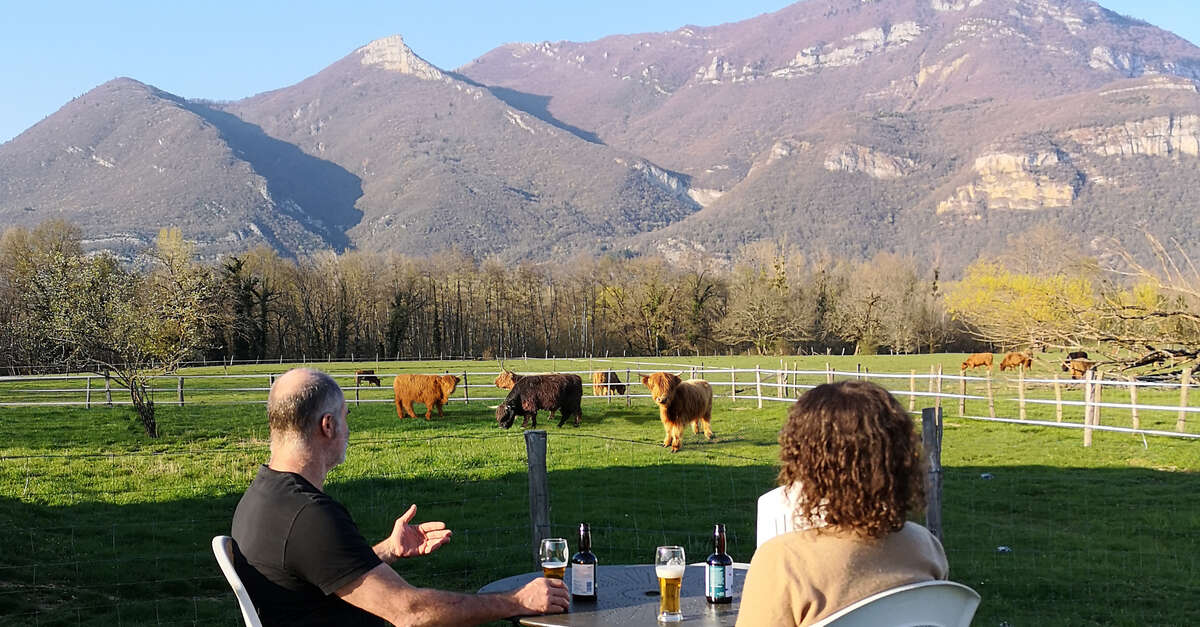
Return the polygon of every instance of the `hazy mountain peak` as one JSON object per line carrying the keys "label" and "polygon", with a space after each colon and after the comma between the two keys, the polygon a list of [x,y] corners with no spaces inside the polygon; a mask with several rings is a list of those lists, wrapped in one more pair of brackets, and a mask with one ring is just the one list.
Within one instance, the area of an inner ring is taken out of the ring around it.
{"label": "hazy mountain peak", "polygon": [[376,66],[386,70],[414,76],[426,80],[440,80],[444,78],[443,73],[434,66],[418,56],[405,44],[401,35],[394,35],[376,40],[356,50],[360,57],[360,62],[366,66]]}

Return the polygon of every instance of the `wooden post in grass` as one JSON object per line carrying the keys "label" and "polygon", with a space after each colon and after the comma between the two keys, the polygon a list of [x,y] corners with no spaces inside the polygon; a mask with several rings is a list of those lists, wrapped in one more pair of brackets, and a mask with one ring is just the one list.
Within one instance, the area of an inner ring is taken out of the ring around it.
{"label": "wooden post in grass", "polygon": [[1188,392],[1191,382],[1192,368],[1187,368],[1183,370],[1181,377],[1180,402],[1176,426],[1176,431],[1181,433],[1185,431],[1186,412],[1184,408],[1188,407]]}
{"label": "wooden post in grass", "polygon": [[1084,412],[1083,447],[1089,447],[1092,445],[1092,417],[1094,388],[1093,384],[1094,370],[1090,369],[1085,372],[1084,395]]}
{"label": "wooden post in grass", "polygon": [[826,383],[834,383],[834,377],[832,369],[830,363],[826,361]]}
{"label": "wooden post in grass", "polygon": [[992,418],[996,417],[992,379],[992,373],[989,371],[986,377],[986,389],[987,393],[989,417]]}
{"label": "wooden post in grass", "polygon": [[91,405],[91,382],[92,376],[87,376],[85,384],[86,385],[85,392],[85,407],[90,409]]}
{"label": "wooden post in grass", "polygon": [[785,376],[785,367],[782,358],[780,361],[780,368],[777,377],[777,398],[783,398],[784,392]]}
{"label": "wooden post in grass", "polygon": [[757,404],[758,409],[762,409],[762,396],[761,373],[760,365],[756,364],[755,369],[756,390]]}
{"label": "wooden post in grass", "polygon": [[1025,380],[1024,376],[1025,372],[1025,368],[1023,364],[1019,365],[1018,380],[1019,412],[1019,420],[1027,420],[1026,406],[1025,385]]}
{"label": "wooden post in grass", "polygon": [[927,389],[927,393],[931,395],[935,392],[935,384],[936,366],[932,364],[930,366],[930,374]]}
{"label": "wooden post in grass", "polygon": [[524,432],[526,445],[529,487],[529,501],[531,528],[531,543],[532,555],[536,568],[540,567],[539,551],[540,541],[550,536],[550,510],[546,459],[547,445],[547,435],[545,430],[530,430]]}
{"label": "wooden post in grass", "polygon": [[630,391],[632,383],[631,378],[630,371],[627,367],[626,376],[626,389],[625,398],[627,407],[631,407],[631,398]]}
{"label": "wooden post in grass", "polygon": [[183,388],[184,384],[184,378],[181,376],[177,378],[177,393],[178,405],[182,407],[184,404],[184,392]]}
{"label": "wooden post in grass", "polygon": [[1133,375],[1128,377],[1129,387],[1129,393],[1131,409],[1131,424],[1133,429],[1136,430],[1140,429],[1140,422],[1137,405],[1137,390],[1136,379]]}
{"label": "wooden post in grass", "polygon": [[462,378],[463,384],[464,404],[469,404],[470,400],[469,395],[469,389],[467,373],[464,369]]}
{"label": "wooden post in grass", "polygon": [[106,400],[106,405],[112,408],[111,382],[111,378],[108,372],[106,371],[104,376],[105,378],[105,388],[104,388]]}
{"label": "wooden post in grass", "polygon": [[1059,380],[1059,376],[1055,373],[1054,378],[1054,387],[1056,402],[1056,421],[1061,423],[1063,419],[1062,392],[1061,384]]}
{"label": "wooden post in grass", "polygon": [[1096,426],[1100,425],[1102,408],[1101,405],[1103,398],[1103,378],[1098,372],[1094,382],[1095,386],[1093,398],[1092,425]]}
{"label": "wooden post in grass", "polygon": [[354,402],[355,406],[359,406],[359,381],[357,376],[355,377],[354,394]]}
{"label": "wooden post in grass", "polygon": [[736,372],[735,368],[731,365],[730,371],[731,379],[731,387],[730,396],[731,400],[735,402],[737,397],[736,396],[737,391],[736,388]]}
{"label": "wooden post in grass", "polygon": [[910,391],[908,402],[908,411],[911,412],[915,411],[916,392],[915,375],[915,370],[911,369],[910,370],[909,392]]}
{"label": "wooden post in grass", "polygon": [[959,386],[959,400],[958,404],[959,408],[959,416],[965,416],[965,405],[967,389],[966,384],[966,378],[965,371],[960,371]]}
{"label": "wooden post in grass", "polygon": [[928,465],[928,474],[926,478],[926,526],[939,540],[943,540],[941,507],[942,499],[942,478],[943,472],[940,462],[943,425],[941,408],[922,408],[922,439]]}
{"label": "wooden post in grass", "polygon": [[937,370],[936,387],[935,406],[939,411],[941,410],[942,394],[943,376],[942,366],[938,363]]}

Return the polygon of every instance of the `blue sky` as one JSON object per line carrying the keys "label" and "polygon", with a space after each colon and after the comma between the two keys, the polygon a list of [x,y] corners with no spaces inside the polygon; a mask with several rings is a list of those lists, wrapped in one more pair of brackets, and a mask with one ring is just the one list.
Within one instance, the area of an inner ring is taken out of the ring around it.
{"label": "blue sky", "polygon": [[[745,19],[789,5],[788,0],[516,0],[510,3],[493,0],[390,1],[358,0],[342,3],[308,0],[211,0],[204,2],[121,0],[110,1],[0,0],[0,83],[7,88],[0,98],[0,143],[9,140],[73,98],[112,78],[125,75],[184,97],[232,100],[292,84],[313,74],[368,41],[399,33],[418,54],[442,68],[453,69],[503,43],[521,41],[587,41],[613,34],[667,31],[689,24],[706,26]],[[1200,45],[1200,0],[1100,0],[1106,8],[1159,25]]]}

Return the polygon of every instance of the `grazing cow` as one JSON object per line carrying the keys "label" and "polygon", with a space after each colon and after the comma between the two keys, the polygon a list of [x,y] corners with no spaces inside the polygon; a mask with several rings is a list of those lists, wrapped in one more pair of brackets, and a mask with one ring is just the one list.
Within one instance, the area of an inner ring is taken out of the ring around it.
{"label": "grazing cow", "polygon": [[1027,370],[1031,369],[1032,365],[1032,358],[1028,353],[1022,352],[1007,352],[1000,364],[999,368],[1002,372],[1010,368],[1016,370],[1023,366]]}
{"label": "grazing cow", "polygon": [[506,429],[512,427],[516,416],[521,415],[523,429],[532,419],[532,427],[536,428],[537,411],[548,410],[552,420],[556,411],[561,411],[561,418],[558,423],[559,428],[573,415],[575,419],[573,424],[578,427],[582,419],[581,401],[583,392],[581,376],[572,374],[541,374],[537,375],[516,375],[510,391],[504,401],[496,408],[496,419],[499,426]]}
{"label": "grazing cow", "polygon": [[973,369],[977,367],[984,366],[989,370],[992,368],[993,360],[993,355],[990,353],[976,353],[967,357],[967,358],[962,364],[960,369],[962,370]]}
{"label": "grazing cow", "polygon": [[1086,372],[1094,367],[1097,362],[1086,359],[1073,359],[1063,364],[1064,371],[1069,371],[1072,379],[1082,379],[1086,376]]}
{"label": "grazing cow", "polygon": [[660,417],[665,433],[663,446],[671,448],[672,452],[678,452],[681,445],[681,436],[684,425],[690,423],[694,433],[699,433],[698,425],[702,428],[707,439],[711,440],[715,437],[711,429],[712,392],[710,384],[706,380],[696,379],[684,381],[677,375],[664,372],[657,372],[650,375],[641,375],[641,383],[648,388],[653,399],[660,406]]}
{"label": "grazing cow", "polygon": [[436,408],[439,418],[444,416],[442,407],[453,393],[460,380],[458,376],[450,375],[400,374],[395,377],[393,384],[397,414],[402,420],[405,416],[415,418],[413,403],[418,402],[425,404],[427,410],[425,416],[426,420],[430,420],[433,409]]}
{"label": "grazing cow", "polygon": [[616,373],[611,371],[597,371],[592,373],[593,392],[593,396],[619,395],[624,395],[626,392],[626,385],[622,383]]}
{"label": "grazing cow", "polygon": [[363,382],[370,383],[378,387],[381,387],[381,381],[375,374],[373,369],[367,369],[363,370],[355,370],[355,387],[361,387]]}
{"label": "grazing cow", "polygon": [[502,389],[511,390],[517,381],[524,377],[524,375],[516,374],[504,368],[494,381],[494,385]]}

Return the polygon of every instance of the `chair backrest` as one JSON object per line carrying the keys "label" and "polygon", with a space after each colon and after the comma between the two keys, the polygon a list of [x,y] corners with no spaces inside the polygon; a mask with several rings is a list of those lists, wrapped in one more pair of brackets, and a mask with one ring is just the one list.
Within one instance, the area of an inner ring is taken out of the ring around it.
{"label": "chair backrest", "polygon": [[892,627],[969,627],[973,616],[980,602],[979,594],[967,586],[952,581],[927,581],[893,588],[868,597],[838,611],[813,625],[813,627],[873,627],[881,625]]}
{"label": "chair backrest", "polygon": [[792,531],[794,527],[794,518],[795,500],[789,498],[782,485],[766,493],[759,497],[757,507],[757,546],[760,546],[768,540],[777,535]]}
{"label": "chair backrest", "polygon": [[234,558],[234,540],[229,536],[220,535],[212,539],[212,549],[218,563],[225,577],[235,593],[242,615],[247,627],[263,627],[248,593],[235,569]]}

